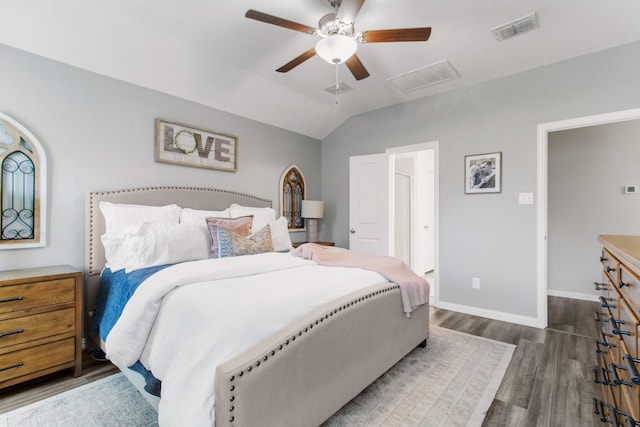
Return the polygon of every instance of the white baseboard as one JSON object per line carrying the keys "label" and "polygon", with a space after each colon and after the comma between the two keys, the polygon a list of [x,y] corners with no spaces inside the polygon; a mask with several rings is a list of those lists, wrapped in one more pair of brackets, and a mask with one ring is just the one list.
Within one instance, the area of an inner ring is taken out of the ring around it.
{"label": "white baseboard", "polygon": [[[440,301],[437,308],[444,309],[477,316],[511,323],[540,328],[537,318],[496,311],[452,303]],[[549,289],[547,293],[550,296],[597,302],[599,295],[583,293],[554,290]],[[431,304],[435,306],[432,300]]]}
{"label": "white baseboard", "polygon": [[438,308],[454,311],[477,316],[486,318],[518,324],[533,327],[540,328],[537,319],[533,317],[524,316],[508,313],[468,306],[440,301],[439,302]]}
{"label": "white baseboard", "polygon": [[556,290],[548,289],[547,295],[552,296],[565,298],[581,300],[597,302],[599,295],[595,294],[585,293],[571,292]]}

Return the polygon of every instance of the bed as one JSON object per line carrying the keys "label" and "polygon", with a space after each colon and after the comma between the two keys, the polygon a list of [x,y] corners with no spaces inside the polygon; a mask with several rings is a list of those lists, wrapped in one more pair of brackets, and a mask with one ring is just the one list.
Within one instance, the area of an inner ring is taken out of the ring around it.
{"label": "bed", "polygon": [[[296,314],[284,324],[237,353],[228,355],[212,363],[202,383],[210,382],[214,395],[209,410],[216,426],[318,426],[417,346],[426,344],[428,333],[429,309],[427,304],[415,307],[409,316],[403,312],[401,287],[378,275],[374,283],[368,275],[365,284],[325,301],[319,297],[308,311]],[[89,319],[95,308],[101,274],[106,266],[105,250],[101,238],[106,229],[105,219],[99,207],[101,202],[155,206],[176,205],[197,210],[220,211],[234,204],[257,208],[271,207],[271,200],[229,191],[206,188],[184,187],[152,187],[110,191],[93,192],[86,195],[85,311]],[[117,365],[148,400],[159,407],[161,424],[174,425],[177,418],[163,417],[161,412],[170,413],[171,403],[165,395],[165,383],[180,381],[177,367],[163,380],[162,401],[145,392],[143,378],[128,367]],[[279,280],[279,284],[290,287],[335,276],[334,270],[328,267],[326,275],[311,273],[290,283],[290,278]],[[151,277],[150,281],[168,271],[173,275],[186,276],[197,269],[187,262],[170,267]],[[259,264],[277,264],[290,254],[259,254],[265,258]],[[200,328],[190,328],[176,340],[181,343],[191,335],[197,336]],[[254,275],[250,279],[238,278],[244,283],[259,283],[262,276]],[[229,324],[243,323],[239,313],[229,318]],[[164,301],[161,309],[171,313],[169,302]],[[319,266],[300,265],[300,271],[314,271],[305,269]],[[364,276],[370,272],[355,272]],[[263,323],[257,320],[256,329]],[[203,264],[217,260],[203,260]]]}

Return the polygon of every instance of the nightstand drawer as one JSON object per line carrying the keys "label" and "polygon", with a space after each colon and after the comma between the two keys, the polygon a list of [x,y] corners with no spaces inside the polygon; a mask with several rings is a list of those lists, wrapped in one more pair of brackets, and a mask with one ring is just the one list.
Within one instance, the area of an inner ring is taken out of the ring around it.
{"label": "nightstand drawer", "polygon": [[55,335],[66,333],[73,333],[75,330],[75,312],[74,308],[66,309],[26,316],[0,321],[0,348],[31,341]]}
{"label": "nightstand drawer", "polygon": [[75,302],[75,287],[76,283],[73,278],[65,278],[63,279],[53,280],[5,286],[0,287],[0,313],[8,313],[16,311],[57,304]]}
{"label": "nightstand drawer", "polygon": [[65,364],[73,364],[75,357],[75,338],[71,337],[66,339],[5,354],[0,355],[0,383],[19,377],[27,375],[50,368]]}

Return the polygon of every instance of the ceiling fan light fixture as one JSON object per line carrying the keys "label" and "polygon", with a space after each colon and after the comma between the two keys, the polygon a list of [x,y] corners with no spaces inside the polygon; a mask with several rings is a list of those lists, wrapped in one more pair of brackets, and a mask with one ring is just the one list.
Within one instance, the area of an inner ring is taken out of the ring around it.
{"label": "ceiling fan light fixture", "polygon": [[331,64],[339,64],[344,62],[357,52],[357,43],[354,38],[340,34],[334,34],[322,39],[316,44],[315,50],[317,54],[327,62]]}

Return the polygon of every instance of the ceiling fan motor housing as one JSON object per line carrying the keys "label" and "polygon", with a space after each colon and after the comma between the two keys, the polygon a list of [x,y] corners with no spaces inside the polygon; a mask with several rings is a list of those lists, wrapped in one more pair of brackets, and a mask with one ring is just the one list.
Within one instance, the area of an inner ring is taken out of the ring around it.
{"label": "ceiling fan motor housing", "polygon": [[326,14],[319,20],[318,27],[318,34],[323,37],[327,37],[331,35],[337,34],[349,36],[353,36],[354,30],[353,24],[347,24],[339,21],[336,13],[331,12]]}

